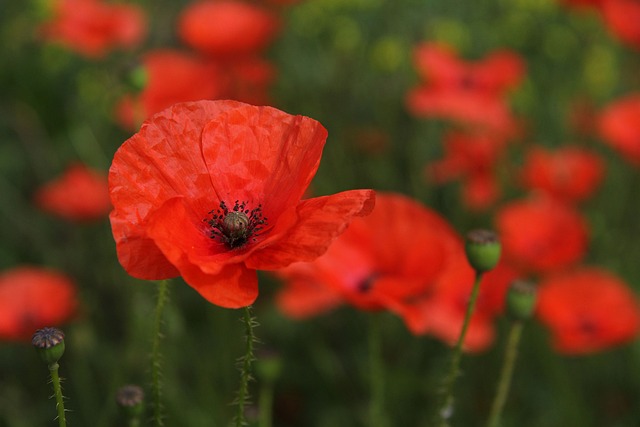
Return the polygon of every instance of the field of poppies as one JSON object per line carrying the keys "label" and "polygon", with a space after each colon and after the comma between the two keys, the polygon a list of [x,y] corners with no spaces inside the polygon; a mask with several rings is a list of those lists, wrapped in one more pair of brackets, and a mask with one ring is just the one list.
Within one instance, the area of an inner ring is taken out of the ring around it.
{"label": "field of poppies", "polygon": [[640,53],[640,2],[636,0],[173,0],[30,0],[2,3],[0,23],[0,427],[68,426],[443,427],[632,427],[640,425]]}

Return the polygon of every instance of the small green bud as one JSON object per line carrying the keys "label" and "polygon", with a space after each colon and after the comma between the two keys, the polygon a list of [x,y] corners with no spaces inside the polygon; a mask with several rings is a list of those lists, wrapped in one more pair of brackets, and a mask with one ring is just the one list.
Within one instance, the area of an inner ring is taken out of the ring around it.
{"label": "small green bud", "polygon": [[482,273],[492,270],[499,263],[501,252],[501,245],[496,234],[492,231],[479,229],[468,232],[465,248],[467,258],[469,263],[477,272]]}
{"label": "small green bud", "polygon": [[116,394],[116,401],[127,417],[132,418],[139,417],[144,411],[144,392],[142,388],[136,385],[125,385],[118,390]]}
{"label": "small green bud", "polygon": [[507,294],[507,314],[513,319],[523,321],[529,319],[532,315],[534,311],[536,302],[536,288],[534,284],[525,280],[517,280],[511,284]]}

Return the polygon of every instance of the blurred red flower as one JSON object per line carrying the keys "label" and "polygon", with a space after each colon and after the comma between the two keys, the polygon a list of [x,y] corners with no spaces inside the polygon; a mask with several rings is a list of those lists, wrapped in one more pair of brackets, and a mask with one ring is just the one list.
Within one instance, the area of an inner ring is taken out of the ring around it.
{"label": "blurred red flower", "polygon": [[444,150],[444,158],[430,163],[426,166],[425,171],[427,179],[440,183],[447,182],[461,177],[463,185],[463,201],[468,207],[479,210],[488,208],[499,198],[500,190],[495,175],[495,169],[503,154],[507,144],[507,140],[494,134],[480,133],[449,132],[445,137],[443,144]]}
{"label": "blurred red flower", "polygon": [[110,50],[118,47],[129,48],[140,43],[146,31],[146,19],[142,9],[134,5],[118,4],[108,4],[98,0],[52,0],[53,19],[42,27],[43,35],[50,40],[60,42],[75,51],[89,57],[102,57]]}
{"label": "blurred red flower", "polygon": [[64,173],[57,179],[46,184],[37,190],[34,196],[34,200],[37,206],[47,212],[72,221],[85,221],[105,218],[111,209],[107,177],[101,173],[93,170],[82,164],[75,164],[68,167]]}
{"label": "blurred red flower", "polygon": [[[400,315],[414,334],[430,334],[448,343],[455,342],[461,330],[467,303],[475,276],[474,271],[467,263],[460,237],[439,214],[402,195],[381,193],[377,195],[375,208],[370,216],[355,219],[344,234],[338,238],[324,255],[309,263],[296,263],[276,273],[286,281],[276,299],[280,308],[289,317],[302,318],[317,315],[346,301],[359,309],[370,311],[388,310]],[[465,341],[465,351],[479,351],[487,348],[494,338],[492,320],[502,310],[507,286],[516,275],[515,271],[505,266],[501,266],[494,271],[485,275],[476,311]]]}
{"label": "blurred red flower", "polygon": [[[464,253],[459,251],[455,261],[436,281],[425,296],[418,298],[401,308],[400,312],[411,331],[416,334],[428,333],[453,346],[458,340],[475,278],[475,271],[469,266]],[[500,263],[495,269],[483,275],[477,303],[469,325],[463,346],[464,350],[470,352],[484,351],[493,343],[495,336],[493,321],[503,311],[506,292],[511,283],[518,278],[518,273],[513,269],[504,263]]]}
{"label": "blurred red flower", "polygon": [[288,314],[305,315],[301,306],[308,305],[309,315],[320,312],[303,298],[296,307],[290,293],[301,295],[302,289],[307,289],[309,293],[318,293],[317,288],[325,287],[342,296],[342,299],[363,310],[381,310],[425,292],[451,260],[452,254],[460,249],[460,239],[452,228],[439,214],[404,196],[397,194],[377,194],[376,206],[370,216],[354,220],[345,233],[336,240],[325,254],[311,263],[296,263],[277,273],[289,282],[279,296],[280,307]]}
{"label": "blurred red flower", "polygon": [[229,0],[204,0],[192,3],[182,13],[179,19],[179,35],[184,42],[199,51],[215,57],[230,57],[256,54],[268,45],[275,37],[279,28],[279,19],[268,10],[257,5],[246,2]]}
{"label": "blurred red flower", "polygon": [[117,117],[122,126],[131,129],[138,127],[143,121],[152,115],[163,110],[176,103],[181,102],[220,98],[224,94],[226,82],[221,69],[213,63],[193,55],[175,50],[164,49],[147,52],[142,59],[142,66],[146,75],[146,84],[141,93],[135,96],[129,95],[122,99],[117,108]]}
{"label": "blurred red flower", "polygon": [[518,268],[530,272],[548,272],[566,267],[580,260],[586,252],[588,236],[588,228],[585,221],[578,211],[569,205],[544,197],[539,197],[512,202],[502,206],[496,214],[496,227],[501,239],[504,258]]}
{"label": "blurred red flower", "polygon": [[604,161],[598,155],[580,147],[565,146],[552,152],[540,147],[535,147],[528,152],[521,176],[523,185],[529,189],[539,190],[560,201],[573,203],[582,201],[592,196],[603,179],[605,167]]}
{"label": "blurred red flower", "polygon": [[637,166],[640,166],[640,94],[633,94],[620,99],[607,106],[601,114],[599,121],[599,132],[604,141],[620,152],[627,160]]}
{"label": "blurred red flower", "polygon": [[256,56],[248,56],[224,61],[213,60],[214,64],[222,71],[224,84],[223,92],[219,99],[230,99],[256,105],[265,105],[269,104],[269,87],[277,75],[274,65]]}
{"label": "blurred red flower", "polygon": [[0,340],[29,340],[36,330],[48,326],[57,326],[70,319],[75,312],[78,304],[76,297],[76,289],[71,280],[61,273],[38,267],[22,266],[0,272]]}
{"label": "blurred red flower", "polygon": [[240,307],[252,304],[258,293],[256,270],[275,270],[297,261],[310,261],[321,255],[354,217],[370,213],[374,203],[374,193],[370,190],[353,190],[329,196],[300,200],[318,167],[327,132],[318,122],[306,117],[290,115],[270,107],[256,107],[233,101],[200,101],[178,104],[154,116],[144,123],[140,131],[122,145],[116,153],[109,174],[110,190],[114,208],[110,217],[120,263],[134,277],[150,280],[165,279],[181,275],[186,282],[212,303],[226,307]]}
{"label": "blurred red flower", "polygon": [[541,283],[538,294],[537,314],[541,321],[551,329],[554,347],[560,352],[567,354],[583,354],[596,352],[634,340],[638,334],[640,326],[640,308],[637,298],[629,287],[620,279],[609,272],[598,268],[582,267],[577,270],[548,278]]}
{"label": "blurred red flower", "polygon": [[516,123],[504,99],[507,92],[517,86],[524,76],[525,68],[522,58],[514,53],[506,50],[494,52],[484,59],[473,63],[468,63],[459,59],[449,47],[433,43],[423,43],[414,50],[414,61],[420,75],[426,82],[411,90],[407,95],[407,104],[410,112],[416,116],[437,117],[450,119],[468,125],[484,127],[502,134],[512,134],[516,129]]}
{"label": "blurred red flower", "polygon": [[640,2],[637,0],[602,0],[602,12],[603,18],[608,28],[612,34],[626,44],[640,51]]}

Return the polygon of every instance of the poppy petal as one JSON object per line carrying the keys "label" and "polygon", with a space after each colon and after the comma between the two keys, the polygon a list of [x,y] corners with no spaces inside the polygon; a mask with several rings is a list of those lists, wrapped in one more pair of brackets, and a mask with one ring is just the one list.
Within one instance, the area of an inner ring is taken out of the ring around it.
{"label": "poppy petal", "polygon": [[298,222],[276,243],[252,254],[245,262],[248,267],[263,270],[272,270],[284,267],[294,262],[301,261],[311,261],[324,253],[334,239],[344,231],[353,217],[368,215],[375,205],[375,193],[371,190],[351,190],[332,195],[304,200],[297,208]]}

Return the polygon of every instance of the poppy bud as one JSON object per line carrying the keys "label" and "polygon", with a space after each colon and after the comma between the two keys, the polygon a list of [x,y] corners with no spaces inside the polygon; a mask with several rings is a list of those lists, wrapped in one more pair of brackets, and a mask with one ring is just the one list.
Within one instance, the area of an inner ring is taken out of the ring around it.
{"label": "poppy bud", "polygon": [[36,331],[32,338],[32,343],[43,362],[50,366],[56,363],[62,356],[65,350],[64,333],[59,329],[51,327],[45,327]]}
{"label": "poppy bud", "polygon": [[491,270],[496,266],[499,261],[501,252],[501,245],[496,234],[491,230],[477,229],[468,233],[465,248],[468,261],[471,266],[479,273],[483,273]]}
{"label": "poppy bud", "polygon": [[535,285],[528,281],[522,280],[517,280],[512,283],[507,294],[507,314],[513,319],[523,321],[530,318],[535,308],[536,300],[536,289]]}
{"label": "poppy bud", "polygon": [[116,402],[128,418],[135,418],[141,416],[144,410],[144,392],[142,388],[136,385],[125,385],[118,390],[116,394]]}

